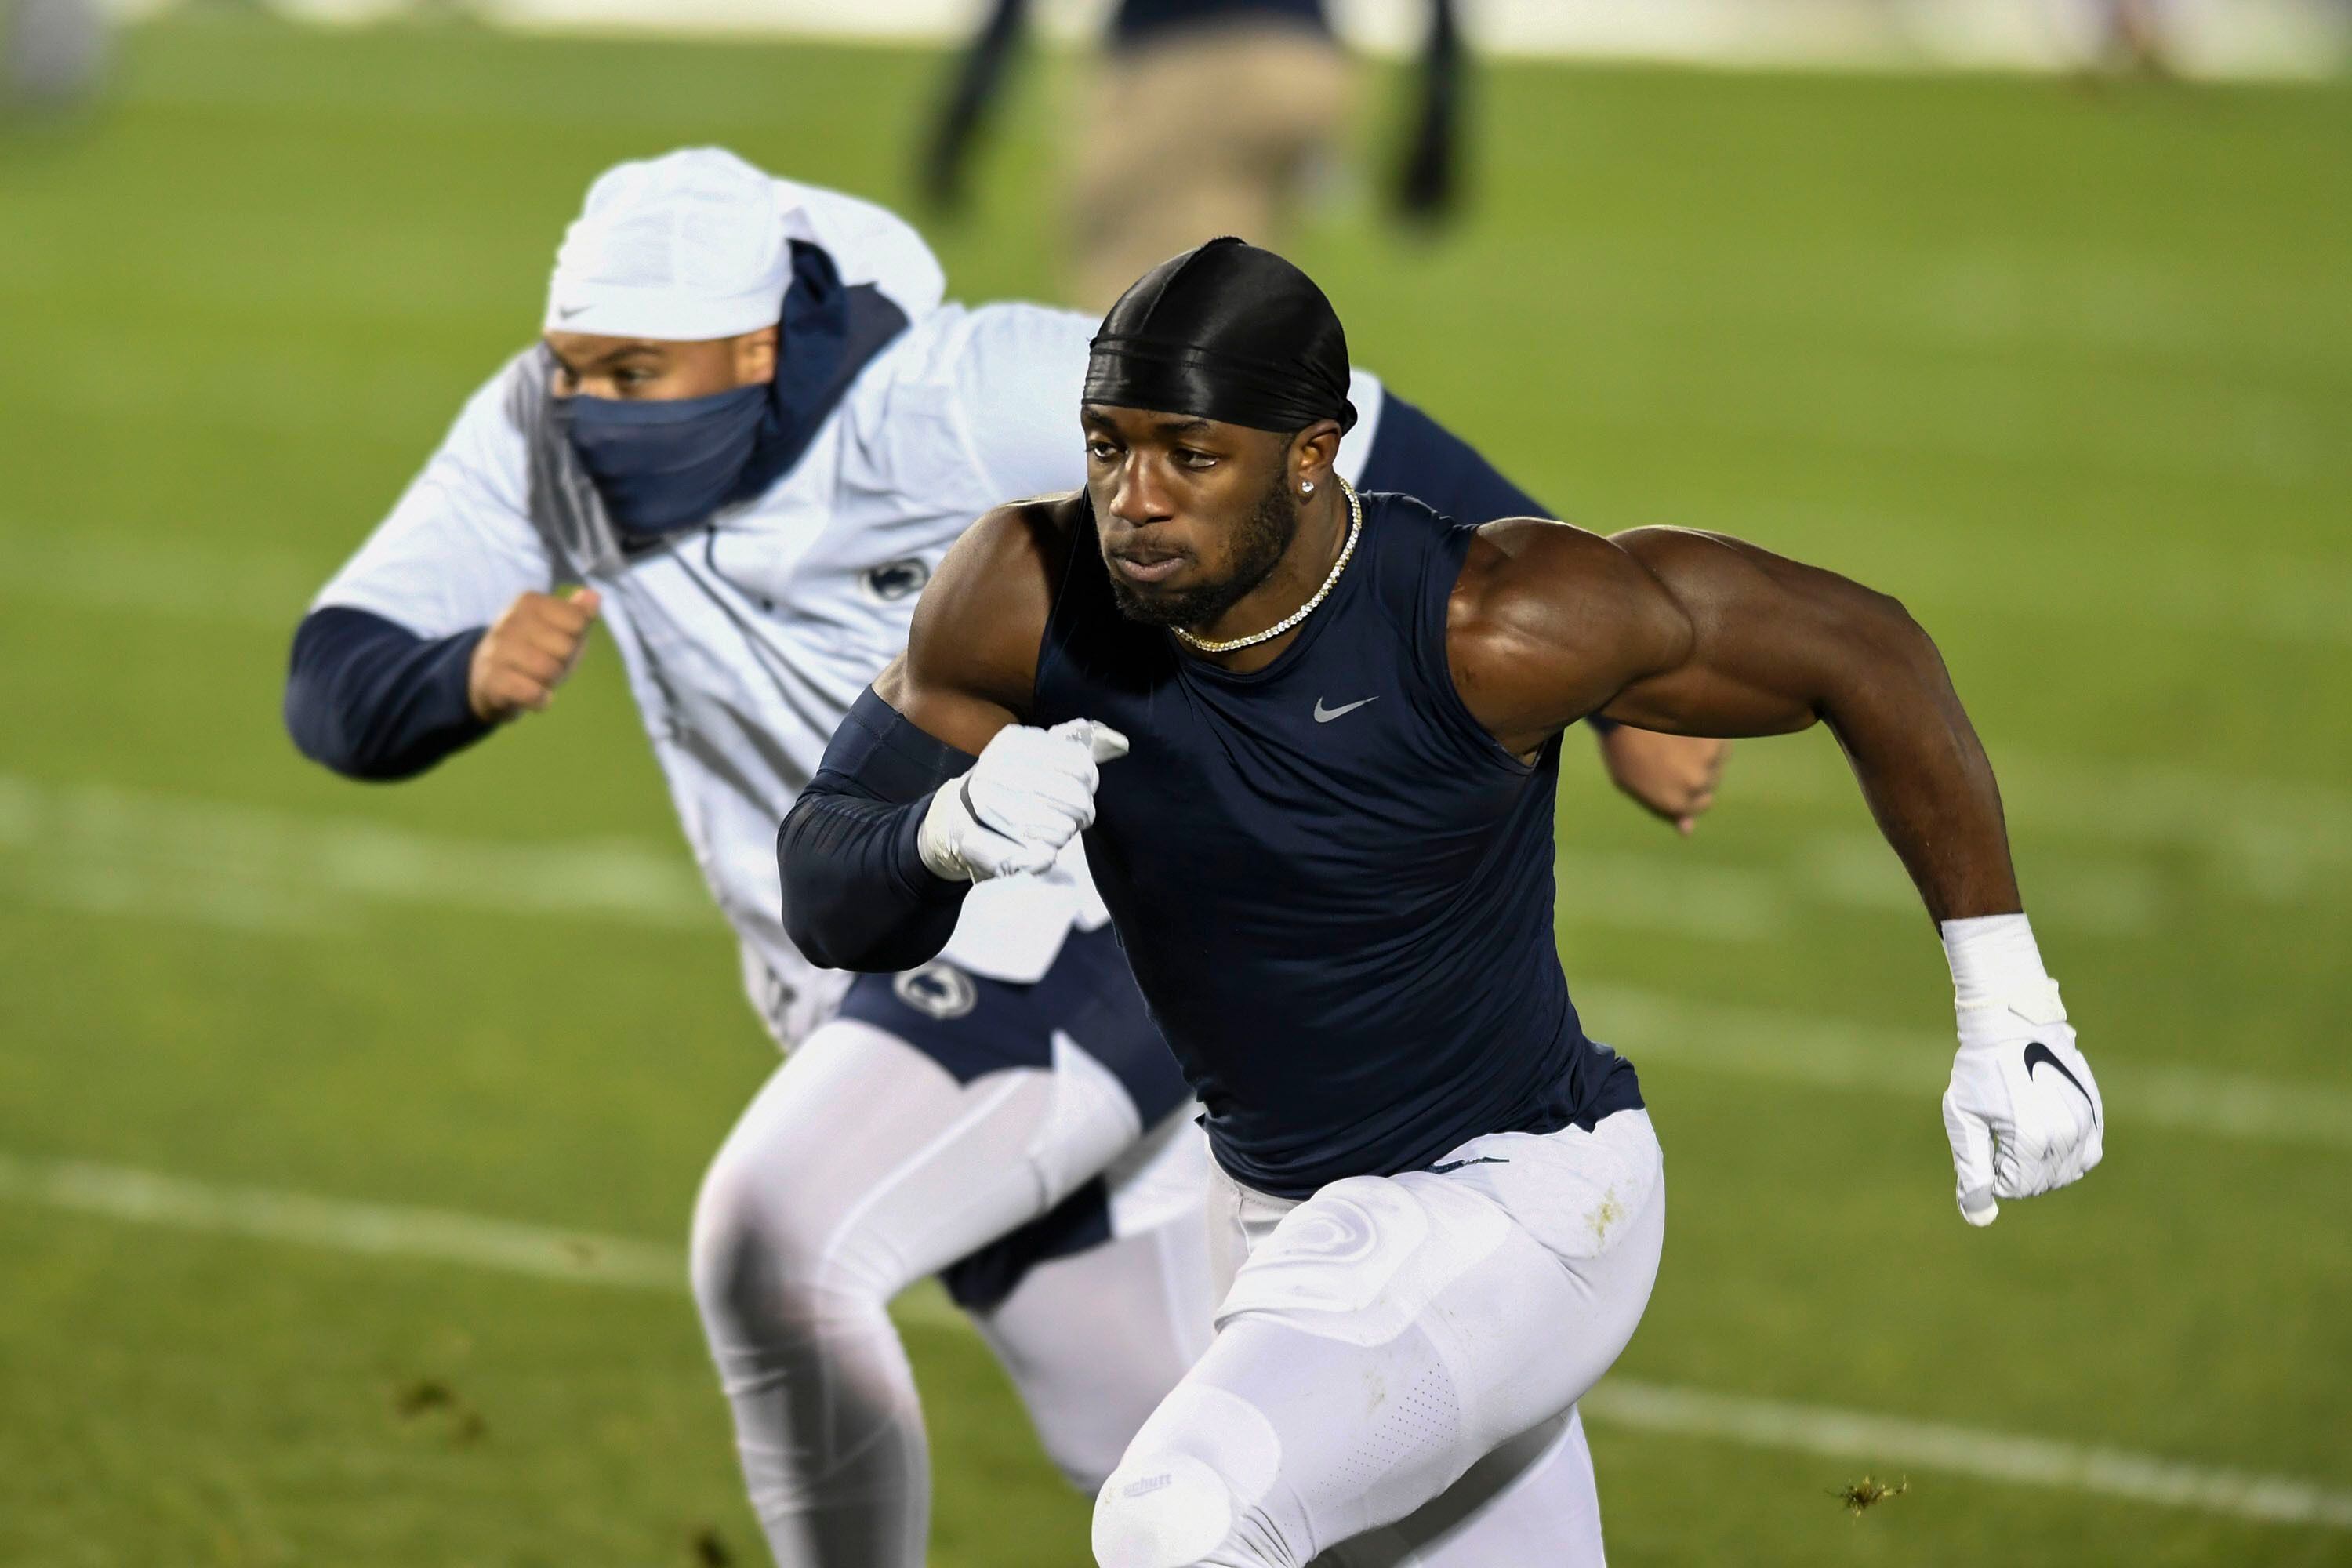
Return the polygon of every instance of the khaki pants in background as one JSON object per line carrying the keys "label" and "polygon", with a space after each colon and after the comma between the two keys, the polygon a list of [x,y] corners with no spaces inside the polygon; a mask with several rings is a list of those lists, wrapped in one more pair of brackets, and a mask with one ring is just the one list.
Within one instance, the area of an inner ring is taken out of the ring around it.
{"label": "khaki pants in background", "polygon": [[1225,233],[1278,248],[1287,228],[1288,211],[1318,165],[1332,155],[1350,103],[1350,62],[1332,39],[1299,26],[1246,25],[1187,30],[1104,56],[1086,89],[1071,217],[1073,299],[1081,308],[1105,311],[1138,277],[1168,258]]}

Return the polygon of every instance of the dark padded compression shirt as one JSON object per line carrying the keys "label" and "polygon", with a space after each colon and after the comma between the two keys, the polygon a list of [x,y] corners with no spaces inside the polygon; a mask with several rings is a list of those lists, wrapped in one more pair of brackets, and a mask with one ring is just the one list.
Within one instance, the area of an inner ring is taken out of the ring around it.
{"label": "dark padded compression shirt", "polygon": [[1401,495],[1363,496],[1364,531],[1354,559],[1291,645],[1265,669],[1237,675],[1181,652],[1171,635],[1119,616],[1087,512],[1078,524],[1040,653],[1033,724],[1096,718],[1127,734],[1132,753],[1103,768],[1088,857],[1148,1003],[1204,1106],[1213,1150],[1234,1178],[1274,1195],[1298,1197],[1345,1176],[1425,1168],[1468,1138],[1503,1131],[1554,1131],[1642,1104],[1632,1065],[1584,1037],[1553,943],[1556,739],[1531,765],[1511,755],[1478,725],[1454,690],[1444,651],[1447,603],[1475,532]]}

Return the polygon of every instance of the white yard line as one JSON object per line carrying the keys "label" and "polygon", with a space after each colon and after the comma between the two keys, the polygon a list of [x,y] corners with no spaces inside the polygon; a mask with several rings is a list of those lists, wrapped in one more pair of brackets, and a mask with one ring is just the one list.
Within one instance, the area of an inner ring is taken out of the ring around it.
{"label": "white yard line", "polygon": [[[606,1234],[545,1226],[428,1207],[364,1203],[259,1187],[215,1184],[143,1170],[79,1161],[28,1161],[0,1153],[0,1199],[194,1232],[225,1234],[373,1256],[448,1263],[547,1279],[632,1289],[684,1290],[688,1278],[686,1257],[679,1247]],[[902,1321],[934,1326],[964,1321],[936,1284],[927,1281],[901,1295],[893,1309]]]}
{"label": "white yard line", "polygon": [[[1580,1008],[1593,1034],[1622,1048],[1639,1068],[1648,1063],[1903,1095],[1931,1106],[1945,1086],[1955,1041],[1942,1031],[1880,1026],[1804,1014],[1691,1002],[1636,988],[1587,984],[1575,988]],[[2231,1073],[2134,1063],[2103,1052],[2095,1040],[2090,1045],[2108,1110],[2124,1122],[2235,1140],[2352,1150],[2352,1091]]]}
{"label": "white yard line", "polygon": [[[2319,893],[2335,896],[2352,863],[2352,791],[2334,784],[2252,777],[2151,763],[2027,752],[1994,736],[1991,747],[2013,828],[2025,837],[2207,851],[2214,891],[2269,902]],[[0,595],[235,623],[288,637],[327,571],[280,552],[238,551],[165,537],[35,529],[0,517],[0,542],[10,557]],[[2208,622],[2256,635],[2342,645],[2352,640],[2352,579],[2333,561],[2265,557],[2226,603],[2208,603],[2229,580],[2221,560],[2189,552],[2167,560],[2175,598],[2151,624],[2174,628],[2196,604]],[[1749,797],[1810,806],[1854,803],[1853,784],[1833,745],[1815,740],[1742,744],[1722,795],[1727,812]],[[2125,868],[2126,881],[2089,892],[2090,918],[2120,927],[2145,923],[2145,899]],[[1853,878],[1825,873],[1797,878],[1832,901]],[[1748,930],[1754,911],[1698,917],[1718,929]],[[1938,581],[1965,585],[1965,565],[1956,561]],[[1866,877],[1865,893],[1884,882]]]}
{"label": "white yard line", "polygon": [[2226,1514],[2262,1523],[2311,1525],[2352,1531],[2352,1490],[2293,1478],[2242,1472],[2110,1447],[1821,1406],[1644,1383],[1611,1376],[1586,1396],[1581,1408],[1595,1422],[1864,1462]]}
{"label": "white yard line", "polygon": [[[2025,750],[1993,733],[1986,742],[2000,782],[2011,832],[2020,838],[2021,868],[2031,876],[2045,846],[2113,847],[2146,858],[2151,852],[2189,856],[2199,877],[2191,890],[2265,904],[2315,898],[2341,905],[2344,873],[2352,870],[2352,791],[2336,784],[2217,773],[2208,770],[2080,756],[2062,758]],[[1853,835],[1866,833],[1866,820],[1844,759],[1826,740],[1808,737],[1794,742],[1743,742],[1735,749],[1717,810],[1735,811],[1741,803],[1850,811]],[[1843,839],[1835,856],[1841,865],[1852,861],[1853,850]]]}
{"label": "white yard line", "polygon": [[[2352,1491],[2295,1478],[2257,1475],[2102,1447],[1612,1377],[1586,1396],[1582,1407],[1594,1421],[1661,1432],[2201,1510],[2263,1523],[2303,1524],[2352,1531]],[[457,1264],[549,1279],[635,1289],[684,1290],[688,1270],[680,1249],[631,1238],[529,1225],[438,1209],[351,1202],[268,1189],[215,1185],[150,1172],[85,1162],[37,1162],[0,1154],[0,1199],[193,1232],[227,1234],[372,1256]],[[893,1310],[900,1321],[930,1328],[965,1321],[929,1281],[900,1296]]]}
{"label": "white yard line", "polygon": [[224,1233],[373,1255],[446,1262],[547,1278],[634,1288],[682,1289],[688,1276],[679,1249],[625,1238],[556,1229],[436,1209],[351,1202],[263,1188],[219,1186],[146,1171],[80,1162],[36,1163],[0,1154],[0,1197],[187,1231]]}
{"label": "white yard line", "polygon": [[[314,935],[349,928],[354,909],[374,903],[557,916],[717,933],[722,921],[683,853],[633,840],[530,844],[436,837],[360,818],[313,817],[93,786],[57,790],[0,773],[0,891],[34,901],[113,913]],[[1933,1099],[1942,1089],[1952,1043],[1937,1030],[1876,1027],[1831,1016],[1710,1005],[1627,987],[1578,985],[1591,1029],[1640,1061]],[[1801,909],[1790,879],[1748,869],[1674,865],[1672,855],[1587,856],[1572,851],[1562,858],[1561,882],[1584,919],[1739,941],[1777,939]],[[2115,1112],[2127,1121],[2222,1138],[2352,1149],[2352,1092],[2323,1085],[2133,1062],[2099,1055],[2104,1088]],[[1878,896],[1864,886],[1838,897],[1866,904]],[[1835,857],[1823,853],[1824,877],[1835,879]]]}
{"label": "white yard line", "polygon": [[[717,929],[711,900],[682,853],[643,840],[530,844],[433,836],[357,817],[311,816],[93,785],[57,789],[0,773],[0,887],[47,906],[294,934],[328,934],[352,930],[356,904],[380,903],[553,914],[688,929]],[[1841,839],[1802,845],[1786,870],[1708,864],[1677,851],[1615,853],[1563,849],[1558,864],[1563,921],[1738,942],[1777,941],[1810,910],[1910,910],[1916,900],[1883,846],[1849,845]],[[2148,927],[2160,900],[2147,873],[2088,862],[2050,880],[2052,896],[2036,906],[2043,927],[2110,936]]]}
{"label": "white yard line", "polygon": [[722,923],[709,893],[680,849],[634,840],[593,840],[538,844],[441,837],[355,817],[318,817],[98,786],[53,788],[0,773],[0,881],[38,900],[79,907],[309,931],[332,930],[352,900],[514,913],[558,914],[666,927],[718,931]]}

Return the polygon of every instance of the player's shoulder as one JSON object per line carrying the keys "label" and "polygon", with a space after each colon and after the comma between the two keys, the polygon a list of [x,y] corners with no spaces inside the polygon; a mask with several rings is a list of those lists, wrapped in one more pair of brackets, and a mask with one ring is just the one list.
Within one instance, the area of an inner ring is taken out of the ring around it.
{"label": "player's shoulder", "polygon": [[1007,565],[1024,561],[1057,562],[1066,552],[1085,515],[1084,491],[1070,489],[1003,502],[982,515],[964,536],[987,560]]}
{"label": "player's shoulder", "polygon": [[469,395],[446,431],[426,470],[444,489],[488,496],[509,509],[520,510],[527,482],[529,428],[534,403],[545,401],[546,388],[538,348],[534,345],[519,351],[503,363]]}
{"label": "player's shoulder", "polygon": [[521,422],[524,400],[520,395],[530,384],[537,359],[537,346],[532,344],[511,354],[469,392],[449,428],[446,438],[511,443],[520,447],[525,438]]}
{"label": "player's shoulder", "polygon": [[1087,363],[1088,324],[1068,312],[1018,302],[971,306],[949,303],[927,313],[861,374],[847,412],[853,444],[884,487],[929,500],[951,500],[964,516],[1008,493],[1079,471],[1076,411]]}
{"label": "player's shoulder", "polygon": [[1651,584],[1643,564],[1610,538],[1568,523],[1532,518],[1507,518],[1486,522],[1475,530],[1449,603],[1449,638],[1482,638],[1510,646],[1530,637],[1555,642],[1569,625],[1608,621],[1617,605],[1642,595]]}
{"label": "player's shoulder", "polygon": [[1067,310],[1019,301],[997,301],[968,309],[956,367],[961,385],[989,414],[1030,413],[1024,403],[1055,412],[1076,432],[1076,412],[1097,322]]}
{"label": "player's shoulder", "polygon": [[898,381],[930,381],[944,385],[1000,385],[1010,374],[1028,376],[1070,371],[1082,374],[1094,323],[1089,319],[1063,309],[1009,300],[971,305],[950,301],[925,313],[913,322],[891,372]]}
{"label": "player's shoulder", "polygon": [[906,665],[919,679],[946,688],[981,693],[1017,711],[1024,710],[1033,689],[1037,654],[1084,506],[1074,492],[1007,501],[986,511],[960,537],[924,591],[910,628]]}
{"label": "player's shoulder", "polygon": [[1687,634],[1677,609],[1643,563],[1614,540],[1567,523],[1531,519],[1503,519],[1478,528],[1447,606],[1447,658],[1458,689],[1475,713],[1509,744],[1552,729],[1594,708],[1622,683],[1615,673],[1632,650],[1647,649]]}
{"label": "player's shoulder", "polygon": [[989,301],[967,308],[966,318],[974,336],[999,342],[1053,347],[1083,355],[1099,323],[1096,318],[1064,307],[1023,300]]}
{"label": "player's shoulder", "polygon": [[937,622],[944,616],[975,629],[1004,617],[1037,621],[1040,630],[1084,511],[1081,491],[1025,498],[999,504],[982,515],[957,540],[926,593],[919,619]]}

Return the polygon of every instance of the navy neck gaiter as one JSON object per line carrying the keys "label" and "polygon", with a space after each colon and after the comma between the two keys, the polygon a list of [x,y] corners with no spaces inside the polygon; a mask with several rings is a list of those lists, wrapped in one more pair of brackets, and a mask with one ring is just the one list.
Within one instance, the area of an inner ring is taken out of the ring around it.
{"label": "navy neck gaiter", "polygon": [[792,242],[793,273],[780,319],[777,374],[773,380],[698,398],[658,402],[573,396],[551,405],[617,527],[641,539],[702,524],[719,507],[761,494],[798,461],[861,369],[908,326],[907,315],[871,285],[845,286],[830,256],[815,245]]}
{"label": "navy neck gaiter", "polygon": [[772,440],[778,421],[768,384],[755,384],[701,397],[679,400],[645,401],[578,396],[562,401],[569,437],[617,526],[632,533],[658,533],[699,523],[731,497],[764,437]]}

